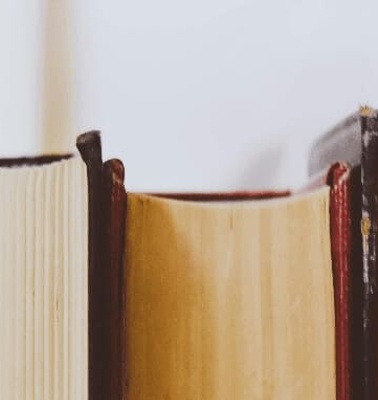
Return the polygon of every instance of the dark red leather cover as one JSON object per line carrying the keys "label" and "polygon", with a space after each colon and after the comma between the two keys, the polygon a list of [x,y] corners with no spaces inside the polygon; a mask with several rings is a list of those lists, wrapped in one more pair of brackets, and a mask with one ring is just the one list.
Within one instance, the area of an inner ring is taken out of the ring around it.
{"label": "dark red leather cover", "polygon": [[334,287],[335,317],[336,339],[336,388],[337,400],[349,400],[351,396],[350,363],[351,362],[350,351],[350,311],[351,307],[350,290],[350,285],[351,229],[351,201],[350,194],[351,188],[350,169],[346,164],[337,163],[331,167],[327,175],[327,182],[330,187],[330,197],[331,247]]}
{"label": "dark red leather cover", "polygon": [[351,250],[352,246],[351,233],[351,169],[347,164],[341,163],[335,163],[325,170],[316,174],[300,192],[305,191],[309,191],[328,184],[330,188],[330,201],[329,205],[330,221],[331,250],[333,275],[335,318],[336,367],[336,400],[351,400],[351,342],[350,338],[351,326]]}

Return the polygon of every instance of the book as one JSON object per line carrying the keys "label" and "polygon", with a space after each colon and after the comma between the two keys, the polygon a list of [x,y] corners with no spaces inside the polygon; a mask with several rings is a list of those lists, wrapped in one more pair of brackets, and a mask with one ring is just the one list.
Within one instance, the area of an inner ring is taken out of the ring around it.
{"label": "book", "polygon": [[350,314],[351,326],[350,330],[351,368],[353,394],[354,398],[365,399],[375,399],[378,395],[378,385],[377,381],[378,367],[378,302],[377,287],[378,283],[377,270],[377,201],[378,179],[377,169],[378,155],[378,112],[368,107],[362,107],[358,113],[354,113],[318,139],[312,148],[309,163],[309,173],[311,174],[331,164],[336,160],[345,160],[351,167],[353,180],[351,198],[352,245],[351,250],[351,294],[350,298],[351,310]]}
{"label": "book", "polygon": [[[179,330],[174,320],[181,314],[181,321],[185,321],[197,312],[192,303],[187,306],[187,312],[192,312],[188,316],[184,313],[187,296],[179,297],[180,293],[190,295],[190,291],[186,293],[184,289],[190,282],[184,279],[181,281],[182,287],[172,287],[177,296],[166,300],[165,305],[177,304],[181,312],[172,317],[171,308],[165,309],[164,305],[156,301],[159,297],[158,284],[164,275],[164,268],[170,265],[167,258],[162,261],[162,265],[154,265],[158,262],[161,249],[165,249],[167,243],[173,244],[175,236],[178,241],[184,237],[188,221],[183,219],[181,229],[172,228],[174,235],[165,239],[164,244],[164,230],[169,228],[165,219],[157,222],[154,235],[151,224],[154,215],[158,215],[158,210],[152,209],[150,216],[146,220],[146,226],[140,228],[140,232],[132,233],[138,226],[140,215],[147,212],[146,207],[134,213],[132,204],[138,204],[140,199],[138,194],[126,193],[126,216],[125,237],[123,269],[118,275],[125,285],[119,292],[123,296],[119,301],[120,307],[119,320],[123,320],[119,346],[113,353],[120,355],[119,348],[125,349],[118,363],[121,367],[109,375],[114,377],[117,371],[123,371],[118,376],[118,387],[117,398],[157,398],[165,396],[173,398],[191,398],[198,395],[202,398],[225,396],[224,398],[231,396],[250,398],[251,395],[263,398],[283,398],[288,395],[294,398],[313,396],[318,397],[333,398],[336,394],[336,378],[335,374],[336,366],[335,353],[340,353],[335,344],[335,319],[332,267],[328,263],[328,269],[319,272],[324,273],[323,278],[319,281],[319,285],[312,285],[313,293],[308,286],[303,286],[302,296],[307,295],[307,299],[311,298],[318,299],[318,306],[322,300],[326,300],[318,319],[313,317],[318,309],[312,307],[312,314],[308,308],[306,313],[298,305],[303,304],[309,306],[309,300],[301,302],[301,295],[294,292],[290,294],[297,300],[297,316],[309,316],[309,320],[302,324],[306,329],[301,330],[296,324],[292,324],[292,330],[287,336],[291,338],[293,347],[288,351],[283,342],[278,347],[276,355],[271,348],[266,357],[268,361],[265,373],[251,381],[251,375],[261,368],[260,363],[251,362],[251,355],[253,360],[259,359],[258,353],[262,359],[265,348],[269,349],[269,342],[263,347],[256,346],[259,341],[256,336],[263,333],[270,332],[273,341],[274,333],[281,330],[276,329],[269,322],[269,317],[266,322],[267,326],[261,321],[255,322],[256,332],[249,332],[255,337],[255,341],[248,341],[248,332],[247,327],[242,325],[233,333],[229,330],[223,333],[216,324],[210,325],[206,332],[210,335],[209,342],[220,343],[230,341],[235,344],[239,342],[240,332],[245,331],[244,342],[246,346],[243,352],[243,343],[239,343],[239,356],[248,354],[248,345],[255,343],[255,347],[249,350],[249,357],[242,357],[232,364],[233,356],[232,346],[216,346],[213,362],[207,365],[214,367],[213,372],[206,368],[201,372],[199,366],[199,360],[207,358],[206,354],[201,356],[202,343],[199,339],[191,347],[189,342],[183,338],[181,345],[181,363],[172,364],[172,358],[177,360],[179,345],[175,340],[179,334]],[[291,197],[286,193],[245,193],[195,194],[159,194],[152,196],[142,197],[152,202],[152,207],[157,200],[159,205],[162,200],[168,209],[178,206],[181,211],[177,220],[184,218],[184,207],[190,207],[194,205],[199,212],[198,216],[194,215],[190,219],[201,224],[202,215],[206,210],[211,211],[220,207],[227,217],[227,212],[232,214],[237,210],[237,206],[241,206],[240,212],[247,212],[246,206],[259,209],[267,206],[266,214],[269,215],[274,212],[278,215],[282,212],[285,213],[286,208],[294,201],[292,208],[294,214],[300,202],[296,203],[297,198]],[[300,260],[300,249],[304,249],[308,252],[313,242],[319,246],[326,246],[323,251],[320,247],[311,254],[329,256],[328,262],[331,262],[332,251],[329,243],[330,223],[329,204],[322,206],[321,201],[317,204],[324,213],[322,222],[323,235],[319,243],[319,234],[311,241],[311,234],[317,230],[302,224],[297,233],[301,237],[306,231],[310,238],[304,247],[299,245],[292,235],[288,235],[289,240],[281,249],[280,257],[292,257],[294,248],[298,247],[297,261],[297,272],[301,271],[309,279],[308,271],[303,268],[303,260]],[[216,291],[217,264],[213,259],[213,268],[209,267],[209,271],[214,273],[208,280],[210,294],[218,291],[218,298],[223,299],[223,303],[214,308],[212,314],[207,309],[208,305],[204,302],[205,298],[197,304],[197,308],[202,305],[204,311],[208,313],[209,321],[216,318],[221,321],[220,312],[227,303],[227,299],[232,299],[238,286],[234,284],[234,292],[224,291],[223,295],[220,287]],[[325,177],[331,182],[340,183],[332,193],[332,198],[341,197],[333,205],[339,208],[345,207],[345,196],[340,196],[348,181],[343,165],[335,165]],[[312,208],[322,197],[316,198],[316,189],[312,192],[307,194],[310,204],[303,208],[310,214],[306,218],[305,214],[298,214],[297,223],[311,218]],[[248,241],[261,241],[260,245],[252,249],[252,256],[265,240],[271,240],[270,235],[273,231],[265,230],[265,236],[258,230],[254,230],[255,237],[244,234],[239,238],[247,236]],[[183,272],[190,269],[190,265],[185,266],[182,259],[178,262],[179,254],[174,252],[171,256],[174,264],[181,266]],[[253,311],[245,309],[245,314],[234,320],[244,321],[249,316],[249,330],[253,324]],[[326,193],[323,199],[327,201],[330,196],[330,190],[324,179],[316,184]],[[201,280],[197,278],[197,286],[192,287],[192,296],[196,293],[203,293],[206,288]],[[144,259],[148,253],[148,249],[153,252],[149,258],[151,264],[144,265],[138,258],[138,253]],[[138,251],[138,245],[146,242],[143,234],[151,235],[151,240],[146,247]],[[229,384],[222,387],[221,382],[227,383],[227,376],[232,376],[239,373],[242,378],[236,384],[234,379],[228,378]],[[303,369],[309,359],[313,361],[309,364],[313,369],[298,375],[299,371]],[[272,375],[273,370],[269,370],[269,359],[271,368],[278,364],[279,360],[283,361],[281,366],[277,367],[277,376]],[[276,314],[283,316],[282,323],[290,321],[290,317],[285,316],[284,308]],[[279,303],[272,304],[268,303],[265,311],[269,314]],[[320,298],[321,288],[327,286],[327,275],[328,277],[328,297],[323,294]],[[197,360],[197,367],[195,360],[191,369],[187,366],[187,357]],[[223,370],[217,369],[217,357],[225,363]],[[169,294],[169,286],[161,288],[161,298],[164,299],[164,294]],[[142,341],[148,348],[143,355],[138,346]],[[254,291],[251,281],[244,290],[245,294]],[[216,253],[218,257],[222,257],[222,250],[215,251],[217,247],[214,243],[215,249],[208,254]],[[297,360],[291,372],[287,370],[287,364]],[[87,136],[85,143],[89,150],[91,147],[91,138]],[[93,163],[87,158],[89,176],[91,176],[91,170]],[[274,292],[280,293],[285,287],[279,288],[279,279],[276,283],[277,287]],[[268,205],[272,201],[282,201],[276,204],[277,209]],[[235,268],[234,260],[229,260],[228,268]],[[292,218],[285,218],[286,224],[291,227]],[[143,332],[140,328],[144,321],[147,325],[143,336]],[[318,332],[312,337],[306,336],[305,332]],[[193,256],[201,254],[193,247],[192,252]],[[123,172],[119,172],[118,181],[119,184],[123,177]],[[212,243],[205,239],[197,241],[210,245]],[[268,260],[271,257],[268,244],[266,248]],[[286,305],[287,308],[293,299],[289,295]],[[288,384],[286,377],[291,377],[293,385]],[[259,271],[258,256],[255,260],[257,271]],[[232,313],[231,303],[229,312],[232,316],[236,311],[236,306]],[[306,260],[316,263],[316,258],[312,257]],[[304,356],[306,349],[311,351],[311,355]],[[150,300],[148,294],[155,293],[155,297]],[[325,258],[316,264],[325,265]],[[265,268],[273,267],[266,260]],[[171,281],[174,286],[181,282],[176,280]],[[262,306],[266,304],[261,299],[260,303],[255,306]],[[147,268],[150,274],[143,274],[143,270]],[[249,259],[249,267],[252,268],[253,260]],[[315,362],[317,357],[323,357],[322,361]],[[112,331],[108,330],[107,336],[112,337]],[[169,277],[174,270],[165,272]],[[296,275],[294,275],[289,278],[295,282]],[[241,274],[236,270],[234,273],[236,277]],[[157,242],[157,238],[163,239],[163,243]],[[335,268],[339,269],[339,265],[335,261]],[[155,270],[157,282],[153,280]],[[154,321],[157,326],[147,324]],[[215,302],[215,298],[210,297],[210,301]],[[236,366],[240,364],[240,371],[237,370]],[[222,208],[224,206],[228,206],[228,211]],[[255,225],[252,218],[250,226]],[[118,163],[119,171],[123,168]],[[272,360],[273,354],[278,359]],[[146,369],[146,365],[150,365],[150,369]],[[302,383],[298,383],[298,379],[302,379]],[[286,195],[280,199],[271,197],[280,197]],[[274,218],[272,225],[276,226]],[[261,282],[256,282],[257,288]],[[181,328],[181,338],[184,333]],[[243,214],[239,217],[243,221]],[[334,224],[339,220],[332,220]],[[214,223],[207,223],[210,227]],[[259,343],[263,343],[262,336]],[[287,287],[285,292],[290,293]],[[264,295],[269,299],[268,293]],[[335,236],[340,233],[335,231]],[[189,237],[183,241],[186,243]],[[141,276],[135,274],[141,272]],[[109,390],[113,390],[110,384]],[[144,313],[147,308],[148,314]],[[101,284],[106,281],[102,279]],[[264,315],[262,309],[260,314]],[[152,348],[147,345],[146,340]],[[143,278],[148,280],[143,282]],[[257,351],[256,355],[252,351]],[[188,383],[185,387],[184,382]],[[187,375],[182,373],[186,371]],[[344,242],[340,239],[340,243]],[[276,276],[272,273],[272,277]],[[166,283],[170,283],[169,279]],[[198,308],[198,312],[202,310]]]}
{"label": "book", "polygon": [[259,203],[248,200],[206,204],[173,200],[131,193],[128,197],[126,239],[126,338],[127,398],[134,399],[158,398],[202,399],[299,398],[334,398],[335,387],[334,368],[335,348],[333,287],[329,234],[329,189],[325,187],[310,193],[286,198],[263,200]]}
{"label": "book", "polygon": [[[133,193],[125,191],[123,163],[119,160],[102,161],[100,132],[90,132],[79,137],[77,143],[80,154],[0,161],[0,180],[4,193],[0,210],[2,273],[0,297],[0,399],[121,399],[134,400],[178,398],[183,399],[327,399],[350,400],[374,371],[372,364],[362,366],[374,337],[371,328],[363,332],[362,323],[367,308],[374,321],[375,304],[359,285],[362,269],[374,270],[370,256],[362,257],[362,245],[374,247],[369,226],[367,243],[357,232],[358,212],[364,209],[357,155],[355,166],[341,156],[326,162],[311,162],[311,178],[307,187],[295,192],[180,193]],[[363,187],[375,171],[366,169],[366,159],[362,163]],[[356,350],[365,342],[363,358]],[[368,207],[374,207],[374,198],[369,198]],[[314,147],[312,161],[321,146]],[[369,156],[370,164],[376,157],[373,151]],[[372,227],[375,214],[369,214]]]}
{"label": "book", "polygon": [[353,273],[352,266],[354,260],[358,260],[358,246],[352,246],[352,230],[356,227],[352,216],[352,210],[359,207],[359,193],[355,171],[346,163],[335,162],[334,164],[327,164],[323,169],[312,176],[307,187],[312,188],[327,183],[330,187],[330,205],[329,210],[331,223],[330,228],[333,281],[335,318],[336,376],[336,398],[348,400],[352,397],[352,377],[351,366],[352,362],[351,345],[352,338],[351,331],[353,327],[351,315],[357,315],[357,311],[353,313],[352,293]]}

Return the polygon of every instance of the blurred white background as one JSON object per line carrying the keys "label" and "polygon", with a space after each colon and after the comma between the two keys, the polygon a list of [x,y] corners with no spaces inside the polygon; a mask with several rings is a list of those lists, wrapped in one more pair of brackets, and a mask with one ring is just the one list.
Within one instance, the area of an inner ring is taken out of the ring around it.
{"label": "blurred white background", "polygon": [[2,0],[0,7],[0,44],[2,51],[0,67],[0,155],[33,154],[43,150],[44,132],[73,134],[95,128],[103,132],[104,157],[120,157],[125,163],[127,188],[134,190],[210,190],[277,187],[295,187],[305,181],[308,144],[340,119],[364,104],[378,105],[378,53],[376,49],[378,1],[357,0],[285,0],[248,1],[243,0],[61,0]]}

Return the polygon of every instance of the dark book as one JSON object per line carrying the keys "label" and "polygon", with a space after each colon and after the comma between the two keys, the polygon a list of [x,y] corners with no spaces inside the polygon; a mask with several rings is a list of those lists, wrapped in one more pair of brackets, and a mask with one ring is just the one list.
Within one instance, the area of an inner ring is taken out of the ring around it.
{"label": "dark book", "polygon": [[364,106],[360,111],[347,118],[321,137],[314,145],[311,151],[309,166],[310,174],[325,168],[337,160],[347,162],[351,168],[352,174],[350,194],[352,199],[350,208],[352,225],[351,229],[350,256],[350,275],[351,289],[349,298],[350,320],[349,326],[351,357],[349,369],[351,378],[350,382],[352,397],[356,399],[370,400],[378,398],[377,374],[378,370],[378,334],[377,330],[378,308],[377,285],[377,227],[378,161],[378,122],[377,111]]}

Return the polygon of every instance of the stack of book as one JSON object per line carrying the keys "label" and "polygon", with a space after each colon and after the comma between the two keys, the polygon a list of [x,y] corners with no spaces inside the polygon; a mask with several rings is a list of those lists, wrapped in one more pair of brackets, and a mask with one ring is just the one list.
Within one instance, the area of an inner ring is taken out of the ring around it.
{"label": "stack of book", "polygon": [[80,155],[64,155],[0,160],[0,400],[240,400],[353,399],[370,400],[378,398],[378,280],[377,272],[378,220],[378,112],[365,106],[321,137],[313,146],[309,160],[309,183],[296,192],[170,193],[132,193],[125,190],[123,164],[118,160],[102,161],[99,132],[89,132],[78,137],[77,144]]}

